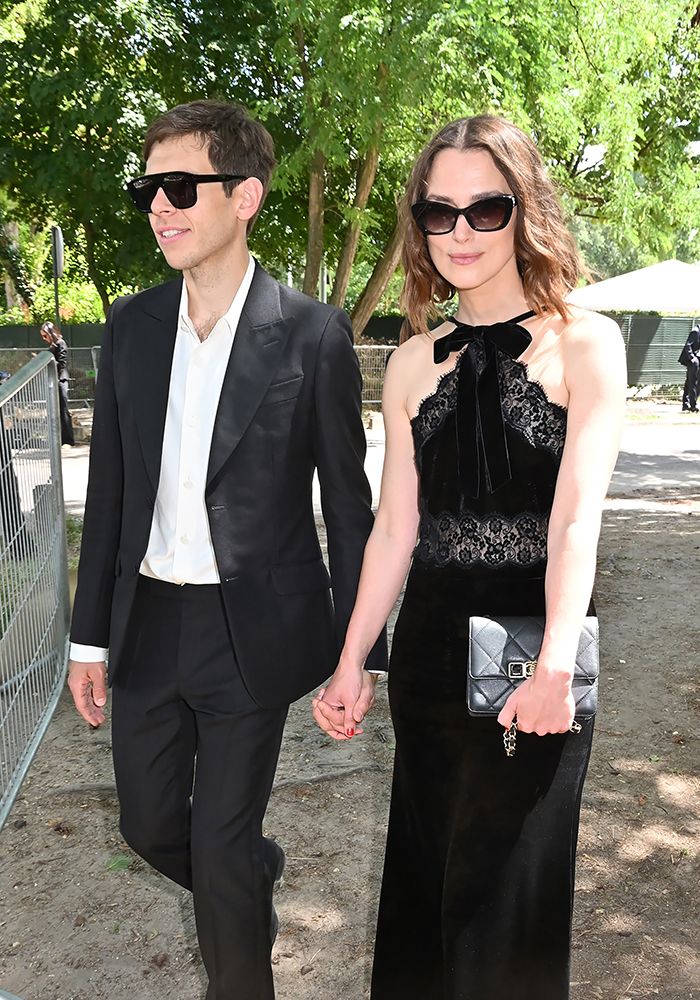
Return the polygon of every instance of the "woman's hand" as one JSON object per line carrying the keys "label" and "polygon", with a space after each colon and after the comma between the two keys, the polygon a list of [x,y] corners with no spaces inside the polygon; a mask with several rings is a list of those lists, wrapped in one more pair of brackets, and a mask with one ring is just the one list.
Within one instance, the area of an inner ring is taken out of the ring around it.
{"label": "woman's hand", "polygon": [[498,717],[498,722],[508,730],[516,717],[518,731],[543,735],[566,732],[570,730],[575,714],[575,703],[571,690],[571,673],[567,671],[540,670],[539,666],[532,677],[528,678],[510,695]]}
{"label": "woman's hand", "polygon": [[321,689],[312,701],[312,714],[318,726],[332,738],[338,740],[346,740],[364,732],[358,725],[374,704],[377,676],[361,668],[347,667],[339,665],[327,687]]}

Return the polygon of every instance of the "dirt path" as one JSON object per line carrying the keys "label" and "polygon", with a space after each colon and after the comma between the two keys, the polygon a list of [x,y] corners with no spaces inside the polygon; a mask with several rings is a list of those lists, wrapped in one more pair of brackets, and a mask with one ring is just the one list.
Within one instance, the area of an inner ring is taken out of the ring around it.
{"label": "dirt path", "polygon": [[[579,1000],[699,1000],[700,852],[700,625],[697,602],[700,561],[700,502],[692,498],[694,483],[675,483],[667,501],[658,482],[648,482],[636,491],[631,477],[605,514],[597,590],[603,637],[602,700],[593,757],[584,797],[577,882],[572,996]],[[205,982],[197,955],[190,899],[132,855],[118,837],[108,730],[89,734],[64,697],[0,839],[0,986],[26,1000],[200,1000]],[[328,744],[310,722],[306,702],[292,706],[276,785],[266,822],[267,832],[283,841],[288,857],[288,872],[275,900],[282,926],[274,955],[279,1000],[363,1000],[366,996],[392,757],[392,736],[384,687],[364,738],[348,745]]]}

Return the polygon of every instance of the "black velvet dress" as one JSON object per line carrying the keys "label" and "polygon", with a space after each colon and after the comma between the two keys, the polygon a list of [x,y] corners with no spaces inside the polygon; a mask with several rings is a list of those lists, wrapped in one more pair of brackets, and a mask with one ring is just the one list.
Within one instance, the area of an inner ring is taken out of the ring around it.
{"label": "black velvet dress", "polygon": [[[473,614],[544,614],[547,527],[566,430],[567,409],[550,401],[540,385],[529,380],[526,366],[492,345],[482,331],[458,354],[456,367],[441,378],[434,393],[423,401],[412,425],[420,485],[420,533],[393,641],[389,678],[389,696],[396,737],[395,769],[371,991],[372,1000],[563,1000],[569,996],[569,959],[575,856],[581,795],[591,747],[593,720],[585,721],[579,734],[540,736],[518,733],[516,756],[507,758],[497,719],[470,717],[465,702],[468,622]],[[461,406],[470,410],[466,423]]]}

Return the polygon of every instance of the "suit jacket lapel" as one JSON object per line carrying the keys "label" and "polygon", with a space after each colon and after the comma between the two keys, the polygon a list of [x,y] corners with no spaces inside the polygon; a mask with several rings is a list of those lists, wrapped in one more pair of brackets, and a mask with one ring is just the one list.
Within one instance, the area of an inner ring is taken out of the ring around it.
{"label": "suit jacket lapel", "polygon": [[212,488],[213,481],[238,444],[259,406],[277,368],[289,333],[289,325],[282,315],[278,283],[256,263],[255,273],[235,336],[223,384],[212,437],[207,476],[207,493]]}
{"label": "suit jacket lapel", "polygon": [[134,341],[131,376],[134,386],[134,402],[137,430],[147,472],[155,493],[158,488],[173,355],[178,325],[178,313],[183,279],[178,279],[145,292],[138,299],[143,311]]}

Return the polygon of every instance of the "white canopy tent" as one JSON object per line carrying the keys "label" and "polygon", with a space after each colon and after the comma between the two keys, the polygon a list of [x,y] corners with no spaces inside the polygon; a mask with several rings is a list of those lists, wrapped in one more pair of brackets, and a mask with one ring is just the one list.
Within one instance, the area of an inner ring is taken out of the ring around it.
{"label": "white canopy tent", "polygon": [[657,313],[662,316],[679,315],[693,317],[700,316],[700,265],[692,265],[672,259],[573,290],[567,298],[572,303],[596,311],[614,313]]}

